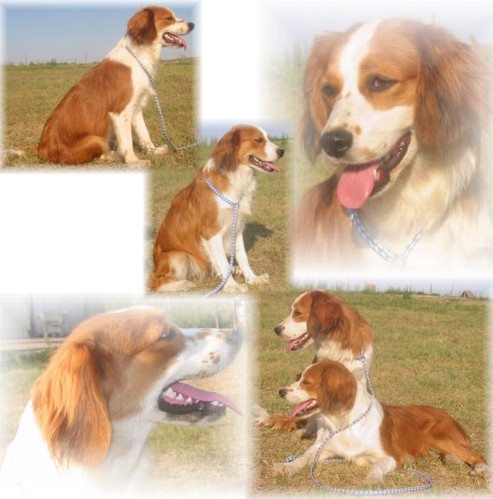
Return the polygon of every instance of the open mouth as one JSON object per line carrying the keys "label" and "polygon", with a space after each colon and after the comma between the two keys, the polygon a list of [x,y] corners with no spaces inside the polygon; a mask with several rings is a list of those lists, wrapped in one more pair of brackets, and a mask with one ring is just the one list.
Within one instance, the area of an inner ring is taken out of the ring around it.
{"label": "open mouth", "polygon": [[319,412],[319,408],[315,399],[310,399],[296,406],[292,412],[289,417],[290,419],[299,418],[304,418],[308,417],[317,412]]}
{"label": "open mouth", "polygon": [[158,406],[160,410],[178,418],[182,416],[190,417],[194,420],[200,420],[206,418],[217,419],[223,416],[228,408],[239,414],[242,414],[241,409],[231,400],[221,394],[200,389],[181,382],[177,382],[165,388],[161,393],[158,400]]}
{"label": "open mouth", "polygon": [[288,353],[289,352],[294,351],[304,348],[307,344],[311,337],[310,336],[307,332],[306,332],[301,335],[294,339],[295,340],[290,341],[286,349]]}
{"label": "open mouth", "polygon": [[389,152],[379,160],[363,164],[355,165],[350,165],[344,170],[340,176],[337,187],[337,195],[340,203],[345,207],[349,209],[358,209],[365,204],[369,197],[380,191],[390,181],[390,173],[401,161],[407,152],[411,139],[411,132],[406,132],[397,142]]}
{"label": "open mouth", "polygon": [[280,172],[281,170],[278,165],[272,162],[265,161],[253,155],[252,154],[249,158],[249,159],[252,165],[266,172]]}
{"label": "open mouth", "polygon": [[165,42],[169,45],[179,48],[184,47],[182,48],[187,49],[187,44],[185,40],[181,37],[175,34],[167,32],[165,32],[162,37]]}

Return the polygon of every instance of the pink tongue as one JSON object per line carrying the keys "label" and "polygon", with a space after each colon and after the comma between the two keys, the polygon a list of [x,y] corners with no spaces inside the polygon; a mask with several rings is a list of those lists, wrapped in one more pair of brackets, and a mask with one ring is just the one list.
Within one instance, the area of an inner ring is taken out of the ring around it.
{"label": "pink tongue", "polygon": [[281,170],[279,166],[277,164],[269,162],[264,162],[271,170],[277,172],[281,172]]}
{"label": "pink tongue", "polygon": [[218,393],[214,392],[205,391],[184,383],[177,382],[171,385],[172,390],[177,393],[185,397],[191,397],[194,399],[203,401],[208,402],[219,402],[230,408],[230,409],[239,414],[243,414],[241,410],[233,401],[222,395]]}
{"label": "pink tongue", "polygon": [[302,412],[309,406],[313,403],[313,399],[310,399],[296,406],[290,415],[290,419],[291,419],[295,418],[298,414]]}
{"label": "pink tongue", "polygon": [[337,187],[337,195],[340,202],[344,207],[351,209],[357,209],[363,206],[373,192],[375,182],[373,174],[378,165],[377,163],[371,163],[364,167],[348,167],[341,175]]}
{"label": "pink tongue", "polygon": [[167,36],[168,36],[181,45],[186,49],[187,48],[187,44],[185,40],[179,36],[174,34],[168,33],[167,32]]}

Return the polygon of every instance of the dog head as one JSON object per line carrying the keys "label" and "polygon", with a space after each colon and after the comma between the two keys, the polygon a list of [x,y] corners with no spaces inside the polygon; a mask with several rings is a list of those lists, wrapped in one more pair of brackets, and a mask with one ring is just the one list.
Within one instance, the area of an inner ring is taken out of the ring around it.
{"label": "dog head", "polygon": [[341,415],[351,410],[355,403],[357,388],[356,380],[349,370],[340,363],[329,359],[324,359],[308,367],[302,374],[298,381],[280,390],[278,394],[290,404],[296,406],[290,417],[301,419],[307,418],[318,412]]}
{"label": "dog head", "polygon": [[290,315],[274,328],[275,333],[280,337],[290,341],[287,348],[288,352],[297,351],[314,343],[317,349],[325,342],[332,338],[341,340],[341,348],[347,348],[349,344],[350,323],[344,307],[343,302],[328,292],[318,290],[314,290],[302,294],[292,303]]}
{"label": "dog head", "polygon": [[301,130],[304,149],[313,160],[322,150],[337,169],[338,179],[337,193],[339,201],[344,207],[358,209],[371,198],[390,188],[411,163],[419,148],[451,155],[456,145],[477,144],[481,124],[488,117],[490,76],[471,48],[441,28],[410,20],[389,20],[378,23],[356,25],[343,33],[330,33],[317,38],[304,69],[304,109]]}
{"label": "dog head", "polygon": [[51,358],[47,368],[35,384],[32,394],[33,411],[44,438],[55,459],[62,464],[74,462],[84,465],[95,465],[103,459],[109,448],[114,422],[138,417],[140,423],[152,427],[153,423],[169,422],[202,423],[214,420],[223,415],[226,405],[237,411],[237,407],[221,395],[202,391],[181,383],[184,379],[208,377],[220,371],[231,362],[240,346],[239,334],[233,330],[210,329],[193,331],[187,334],[170,321],[162,311],[147,307],[137,307],[119,311],[101,314],[88,319],[77,326]]}
{"label": "dog head", "polygon": [[213,151],[212,156],[216,168],[225,172],[234,172],[240,165],[244,165],[255,170],[265,172],[278,172],[281,170],[275,162],[284,155],[284,150],[280,148],[269,140],[267,133],[259,127],[244,125],[237,125],[227,132],[217,143]]}
{"label": "dog head", "polygon": [[127,27],[127,33],[136,44],[141,45],[149,45],[158,43],[163,46],[177,48],[187,48],[187,42],[179,35],[185,35],[194,29],[194,23],[180,19],[170,10],[165,8],[151,6],[139,10],[129,21]]}

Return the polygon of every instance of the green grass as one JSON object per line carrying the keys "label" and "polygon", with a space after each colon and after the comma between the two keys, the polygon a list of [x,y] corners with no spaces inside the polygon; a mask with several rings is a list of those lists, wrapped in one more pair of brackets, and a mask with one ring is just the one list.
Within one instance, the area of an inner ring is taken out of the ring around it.
{"label": "green grass", "polygon": [[[284,172],[280,173],[258,173],[257,178],[257,189],[253,202],[252,216],[248,218],[244,235],[246,247],[252,269],[258,274],[268,273],[270,277],[269,291],[283,290],[287,281],[289,199],[287,188],[290,176],[290,166],[289,145],[286,141],[272,139],[283,148],[288,148],[287,154],[279,163]],[[191,182],[210,155],[213,146],[199,146],[196,151],[196,156],[191,162],[182,162],[172,169],[152,169],[149,213],[146,242],[148,259],[146,267],[149,272],[152,268],[152,250],[155,238],[172,201],[176,194]],[[197,284],[196,291],[200,292],[211,289],[218,283],[218,279],[209,278]],[[251,289],[254,295],[259,292],[255,289]]]}
{"label": "green grass", "polygon": [[[413,296],[409,298],[396,294],[337,292],[338,296],[357,308],[370,324],[374,332],[375,359],[372,371],[372,380],[378,400],[392,404],[414,404],[435,405],[447,411],[465,427],[476,449],[486,455],[488,448],[488,422],[486,378],[488,361],[486,340],[487,302],[483,300],[462,301],[454,299]],[[280,388],[292,382],[296,374],[302,372],[312,361],[315,352],[311,348],[291,354],[285,352],[286,344],[277,338],[272,329],[288,314],[290,304],[300,291],[288,290],[283,293],[263,294],[260,303],[261,326],[257,349],[259,370],[257,391],[258,403],[268,411],[288,414],[291,408],[277,393]],[[301,441],[297,435],[277,432],[260,427],[256,434],[255,466],[257,473],[254,489],[258,491],[314,491],[308,468],[290,478],[274,476],[271,463],[282,462],[290,454],[300,455],[312,442]],[[430,475],[435,481],[434,491],[485,491],[485,481],[468,476],[468,467],[442,463],[436,458],[425,458],[417,463],[416,468]],[[357,488],[365,476],[365,470],[343,464],[318,465],[316,474],[322,482],[329,485]],[[407,486],[420,482],[406,473],[400,472],[388,478],[385,485],[393,487]]]}
{"label": "green grass", "polygon": [[[4,73],[4,149],[22,149],[26,152],[23,156],[9,155],[6,160],[6,166],[23,167],[37,165],[54,168],[66,168],[40,160],[35,152],[45,122],[68,90],[80,80],[94,65],[77,64],[34,64],[26,66],[6,65]],[[169,134],[173,142],[178,146],[195,143],[196,115],[196,74],[197,60],[191,57],[160,62],[156,79],[157,90]],[[194,150],[176,153],[170,152],[164,156],[147,155],[137,151],[139,157],[150,159],[153,167],[174,168],[177,163],[188,162],[194,154]],[[144,114],[151,136],[156,146],[165,144],[156,107],[151,99],[146,107]],[[108,168],[122,165],[97,160],[90,164],[76,168]]]}

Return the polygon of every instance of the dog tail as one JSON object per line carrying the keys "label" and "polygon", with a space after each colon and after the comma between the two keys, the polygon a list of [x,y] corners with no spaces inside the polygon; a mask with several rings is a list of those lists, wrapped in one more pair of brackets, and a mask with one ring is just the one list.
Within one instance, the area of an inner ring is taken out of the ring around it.
{"label": "dog tail", "polygon": [[156,268],[149,277],[148,282],[148,288],[152,291],[185,291],[194,286],[188,279],[200,279],[206,276],[207,270],[204,264],[196,259],[190,254],[180,251],[165,251],[155,255]]}
{"label": "dog tail", "polygon": [[108,150],[108,145],[105,139],[96,135],[87,135],[68,145],[64,143],[57,137],[52,136],[48,133],[43,132],[38,147],[38,155],[42,158],[49,161],[62,164],[82,164],[87,163],[100,156]]}

